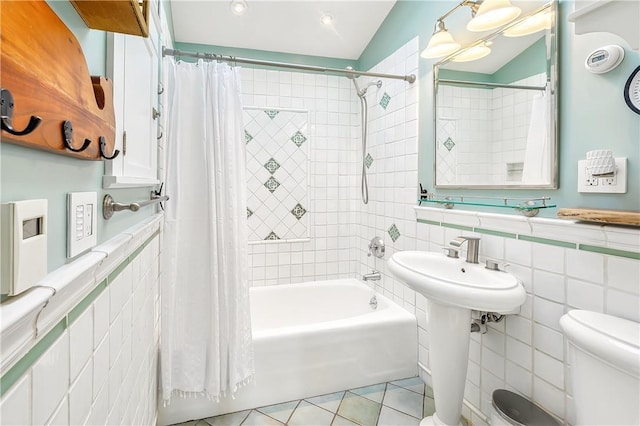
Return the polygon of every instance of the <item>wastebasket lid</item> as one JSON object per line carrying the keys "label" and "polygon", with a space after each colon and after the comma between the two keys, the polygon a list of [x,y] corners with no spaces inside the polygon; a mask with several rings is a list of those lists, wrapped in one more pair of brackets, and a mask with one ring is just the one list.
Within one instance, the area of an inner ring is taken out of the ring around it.
{"label": "wastebasket lid", "polygon": [[498,389],[493,392],[492,397],[492,403],[498,414],[511,424],[518,426],[560,426],[560,423],[550,415],[532,402],[513,392],[503,389]]}

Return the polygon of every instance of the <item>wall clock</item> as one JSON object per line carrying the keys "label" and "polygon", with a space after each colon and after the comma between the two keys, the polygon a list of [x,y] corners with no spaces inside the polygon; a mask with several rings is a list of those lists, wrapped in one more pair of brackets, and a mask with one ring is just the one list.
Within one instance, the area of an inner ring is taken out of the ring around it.
{"label": "wall clock", "polygon": [[629,108],[637,114],[640,114],[640,65],[631,73],[625,85],[624,92],[624,97],[625,101]]}

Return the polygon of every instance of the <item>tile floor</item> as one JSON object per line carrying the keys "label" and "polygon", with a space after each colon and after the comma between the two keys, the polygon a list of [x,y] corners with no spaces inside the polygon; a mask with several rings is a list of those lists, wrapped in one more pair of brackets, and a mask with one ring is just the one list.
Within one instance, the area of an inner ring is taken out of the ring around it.
{"label": "tile floor", "polygon": [[178,426],[280,426],[284,425],[295,426],[350,426],[354,425],[367,426],[407,426],[418,425],[421,419],[432,414],[435,410],[432,390],[416,377],[323,395],[214,417],[182,423]]}

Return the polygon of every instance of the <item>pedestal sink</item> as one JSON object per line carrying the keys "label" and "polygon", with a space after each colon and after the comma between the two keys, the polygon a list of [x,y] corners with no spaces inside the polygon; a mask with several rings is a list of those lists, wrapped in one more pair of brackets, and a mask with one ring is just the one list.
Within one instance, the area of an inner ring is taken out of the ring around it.
{"label": "pedestal sink", "polygon": [[421,425],[459,425],[464,392],[468,360],[471,314],[472,310],[505,314],[512,313],[525,301],[526,294],[521,281],[507,272],[487,269],[483,265],[470,263],[458,258],[451,258],[439,253],[416,251],[402,251],[394,254],[387,263],[391,273],[410,287],[428,299],[427,314],[429,340],[429,361],[431,370],[436,411],[433,416],[422,420]]}

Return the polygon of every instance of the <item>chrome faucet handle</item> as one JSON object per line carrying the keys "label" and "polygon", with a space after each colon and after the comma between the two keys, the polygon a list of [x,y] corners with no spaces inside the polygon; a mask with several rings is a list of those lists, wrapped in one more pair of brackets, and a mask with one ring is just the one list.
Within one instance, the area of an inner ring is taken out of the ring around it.
{"label": "chrome faucet handle", "polygon": [[447,257],[454,258],[459,258],[459,251],[457,248],[449,247],[442,247],[442,248],[447,256]]}
{"label": "chrome faucet handle", "polygon": [[485,266],[486,269],[496,271],[504,271],[504,267],[510,266],[510,264],[491,259],[486,259]]}
{"label": "chrome faucet handle", "polygon": [[381,237],[377,236],[371,239],[371,241],[368,247],[369,250],[367,256],[369,257],[373,255],[378,258],[383,258],[385,254],[385,244]]}

